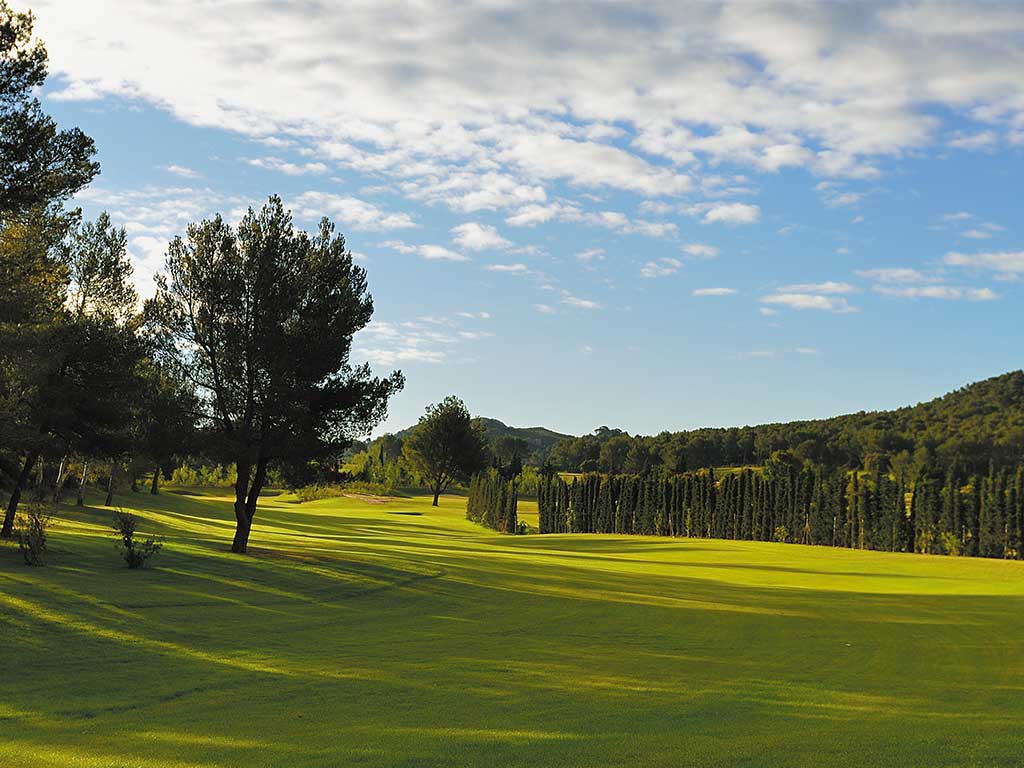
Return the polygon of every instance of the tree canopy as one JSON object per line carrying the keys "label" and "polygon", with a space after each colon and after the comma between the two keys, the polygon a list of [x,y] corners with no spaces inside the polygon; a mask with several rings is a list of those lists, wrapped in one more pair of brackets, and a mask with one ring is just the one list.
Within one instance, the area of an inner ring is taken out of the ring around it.
{"label": "tree canopy", "polygon": [[91,181],[100,168],[93,159],[95,148],[93,141],[78,128],[62,130],[44,111],[32,90],[42,85],[46,78],[48,57],[44,45],[33,37],[34,18],[31,12],[20,13],[12,11],[6,0],[0,0],[0,220],[42,207],[49,207],[64,201]]}
{"label": "tree canopy", "polygon": [[296,229],[280,198],[272,196],[259,212],[251,209],[234,229],[219,216],[189,226],[186,237],[172,240],[166,258],[166,275],[159,277],[157,292],[146,308],[152,330],[163,340],[165,350],[198,392],[201,423],[226,459],[236,464],[234,552],[245,553],[259,495],[271,463],[303,462],[341,449],[356,435],[364,434],[384,418],[389,397],[401,389],[405,381],[399,371],[386,378],[373,377],[368,365],[349,365],[352,337],[369,322],[374,308],[363,269],[354,264],[344,240],[325,217],[314,235]]}
{"label": "tree canopy", "polygon": [[433,505],[437,506],[439,496],[455,481],[465,482],[474,474],[486,467],[489,459],[489,451],[487,441],[482,429],[474,423],[464,403],[456,396],[449,396],[439,403],[428,406],[424,415],[403,443],[403,454],[408,464],[424,477],[433,494]]}

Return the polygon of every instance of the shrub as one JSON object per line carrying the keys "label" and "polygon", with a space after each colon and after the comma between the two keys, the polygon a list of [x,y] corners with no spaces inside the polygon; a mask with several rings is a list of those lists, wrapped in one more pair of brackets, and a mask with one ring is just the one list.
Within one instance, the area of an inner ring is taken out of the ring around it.
{"label": "shrub", "polygon": [[20,516],[17,528],[17,538],[20,550],[27,565],[40,566],[45,565],[45,556],[48,550],[47,539],[47,531],[52,521],[52,516],[41,506],[31,506],[25,514]]}
{"label": "shrub", "polygon": [[956,534],[948,532],[941,532],[940,539],[943,551],[952,556],[960,556],[962,549],[961,539]]}
{"label": "shrub", "polygon": [[160,551],[163,545],[161,541],[153,537],[148,537],[140,543],[135,540],[138,518],[134,515],[120,510],[114,514],[113,528],[119,540],[118,547],[129,568],[135,569],[144,567],[147,560]]}
{"label": "shrub", "polygon": [[789,534],[788,530],[783,524],[775,528],[773,536],[773,541],[780,543],[789,543]]}

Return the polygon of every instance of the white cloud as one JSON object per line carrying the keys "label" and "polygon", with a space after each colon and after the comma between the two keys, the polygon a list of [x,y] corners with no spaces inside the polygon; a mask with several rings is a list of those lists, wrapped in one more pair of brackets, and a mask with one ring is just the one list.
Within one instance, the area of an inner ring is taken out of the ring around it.
{"label": "white cloud", "polygon": [[[499,13],[491,6],[438,5],[430,12],[398,12],[388,4],[363,3],[340,14],[309,14],[303,5],[266,3],[255,14],[247,3],[202,4],[203,25],[184,23],[193,4],[138,0],[127,10],[123,0],[37,0],[34,4],[58,79],[48,98],[92,100],[111,95],[149,102],[190,123],[241,132],[271,146],[312,148],[334,162],[401,182],[405,194],[466,211],[517,207],[542,200],[546,184],[560,179],[579,189],[616,189],[649,198],[674,197],[698,188],[693,177],[700,168],[729,163],[764,172],[798,166],[826,176],[872,177],[878,157],[893,157],[940,141],[968,148],[998,143],[1002,126],[1018,132],[1020,69],[1011,44],[1022,10],[1015,4],[794,4],[663,4],[628,13],[615,4],[509,5]],[[950,135],[942,116],[980,122],[965,133]],[[550,30],[572,30],[553,45]],[[345,56],[338,55],[337,40],[346,40]]]}
{"label": "white cloud", "polygon": [[198,172],[188,167],[174,164],[171,164],[164,167],[166,171],[182,178],[193,180],[202,178],[202,175]]}
{"label": "white cloud", "polygon": [[402,241],[394,240],[380,242],[380,246],[408,255],[415,254],[429,261],[469,262],[470,258],[463,254],[451,250],[443,246],[434,244],[408,244]]}
{"label": "white cloud", "polygon": [[670,257],[663,257],[663,258],[646,262],[641,268],[640,272],[643,277],[648,278],[652,278],[668,276],[674,274],[683,266],[683,262],[677,259]]}
{"label": "white cloud", "polygon": [[[1018,37],[1024,12],[1018,3],[744,3],[658,4],[637,9],[611,3],[435,4],[428,9],[377,3],[347,5],[344,13],[310,14],[304,4],[89,0],[32,0],[51,58],[50,100],[95,100],[112,96],[158,108],[189,124],[237,132],[281,155],[310,157],[302,163],[269,156],[251,162],[292,176],[349,168],[415,202],[460,212],[497,211],[513,227],[563,221],[656,238],[677,237],[676,223],[632,218],[616,211],[594,211],[594,194],[636,197],[620,204],[654,217],[679,209],[708,223],[753,224],[761,219],[761,206],[724,200],[757,193],[758,175],[796,167],[823,178],[872,179],[881,173],[879,165],[935,146],[982,150],[1024,138]],[[396,229],[416,225],[407,213],[390,213],[360,199],[331,194],[336,210],[313,204],[348,229]],[[844,187],[830,192],[830,205],[853,205],[865,193]]]}
{"label": "white cloud", "polygon": [[688,191],[692,184],[690,178],[665,168],[652,165],[637,156],[617,147],[588,141],[577,141],[548,133],[521,133],[504,139],[498,143],[502,147],[498,158],[519,167],[531,178],[540,180],[565,179],[574,185],[585,187],[609,187],[635,192],[646,196],[675,195]]}
{"label": "white cloud", "polygon": [[698,297],[707,297],[732,295],[737,293],[736,289],[721,287],[716,288],[707,288],[695,289],[692,293],[693,296]]}
{"label": "white cloud", "polygon": [[722,204],[712,205],[703,216],[704,223],[723,223],[732,225],[747,224],[759,222],[761,213],[759,206],[740,203]]}
{"label": "white cloud", "polygon": [[860,192],[855,192],[846,190],[843,184],[833,181],[824,181],[818,183],[815,187],[824,203],[829,207],[835,208],[855,206],[864,197],[864,193]]}
{"label": "white cloud", "polygon": [[326,173],[328,169],[327,165],[321,162],[311,162],[298,164],[275,157],[264,157],[262,158],[243,158],[244,162],[252,166],[267,170],[277,171],[289,176],[300,176],[310,174],[321,174]]}
{"label": "white cloud", "polygon": [[589,224],[626,234],[637,234],[657,238],[673,237],[678,229],[676,224],[671,222],[658,222],[631,218],[621,212],[608,210],[592,212],[584,211],[576,204],[563,201],[555,201],[550,203],[526,205],[505,219],[506,223],[512,226],[531,227],[552,221]]}
{"label": "white cloud", "polygon": [[600,304],[594,301],[577,297],[567,292],[563,292],[563,296],[561,302],[566,305],[575,308],[591,310],[597,310],[602,308]]}
{"label": "white cloud", "polygon": [[557,311],[554,308],[546,304],[539,303],[534,305],[534,309],[539,312],[543,314],[553,314]]}
{"label": "white cloud", "polygon": [[942,285],[908,286],[896,286],[878,285],[873,289],[879,294],[890,297],[903,298],[928,298],[948,300],[959,300],[986,301],[998,299],[998,295],[989,288],[970,288]]}
{"label": "white cloud", "polygon": [[494,226],[472,222],[468,222],[452,228],[453,242],[463,248],[476,251],[487,250],[503,250],[513,246],[512,242],[500,235]]}
{"label": "white cloud", "polygon": [[373,204],[355,197],[310,190],[302,193],[291,202],[296,217],[314,221],[325,215],[335,220],[340,229],[376,231],[412,228],[417,225],[407,213],[386,212]]}
{"label": "white cloud", "polygon": [[799,354],[804,355],[817,355],[820,351],[816,348],[808,347],[798,347],[794,350]]}
{"label": "white cloud", "polygon": [[883,283],[916,283],[927,282],[933,279],[915,269],[909,268],[875,268],[877,269],[857,270],[856,274],[861,277]]}
{"label": "white cloud", "polygon": [[604,259],[604,249],[598,248],[593,248],[582,251],[575,254],[575,258],[580,261],[587,263],[594,261],[599,261]]}
{"label": "white cloud", "polygon": [[[365,360],[373,364],[385,367],[413,363],[440,364],[448,361],[452,352],[458,350],[462,345],[494,336],[491,332],[459,330],[456,321],[447,317],[422,316],[415,319],[401,322],[374,320],[354,337],[352,355],[357,360]],[[488,313],[475,313],[477,318]],[[467,313],[457,313],[461,316]]]}
{"label": "white cloud", "polygon": [[995,132],[991,130],[984,130],[980,131],[960,131],[955,133],[947,142],[947,146],[957,149],[972,151],[991,150],[998,142],[998,138]]}
{"label": "white cloud", "polygon": [[700,258],[714,258],[718,256],[719,250],[717,247],[705,244],[697,243],[689,243],[681,247],[681,250],[688,255]]}
{"label": "white cloud", "polygon": [[514,274],[525,274],[529,272],[529,269],[526,264],[520,263],[513,263],[511,264],[492,264],[487,266],[486,269],[490,271]]}
{"label": "white cloud", "polygon": [[1004,276],[1015,276],[1024,274],[1024,251],[1003,251],[1001,252],[987,252],[970,254],[951,252],[945,255],[944,263],[951,266],[966,267],[992,270]]}
{"label": "white cloud", "polygon": [[769,304],[783,306],[798,310],[817,310],[838,313],[850,313],[858,311],[855,307],[851,306],[845,298],[807,293],[795,293],[782,292],[762,297],[761,302]]}
{"label": "white cloud", "polygon": [[780,293],[809,293],[833,295],[836,294],[847,294],[856,292],[856,287],[846,282],[827,281],[820,283],[796,284],[783,286],[779,290]]}
{"label": "white cloud", "polygon": [[458,262],[465,262],[470,260],[469,257],[440,245],[426,244],[418,246],[418,253],[425,259]]}

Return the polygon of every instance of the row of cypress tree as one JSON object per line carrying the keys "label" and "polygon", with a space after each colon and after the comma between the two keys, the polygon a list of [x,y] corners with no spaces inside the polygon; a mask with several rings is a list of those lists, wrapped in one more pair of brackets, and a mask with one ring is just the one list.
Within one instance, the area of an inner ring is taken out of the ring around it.
{"label": "row of cypress tree", "polygon": [[518,527],[517,509],[518,501],[518,490],[516,482],[503,479],[496,471],[491,470],[476,475],[470,480],[466,515],[468,519],[500,532],[516,534]]}
{"label": "row of cypress tree", "polygon": [[718,475],[711,469],[663,477],[587,474],[568,481],[554,474],[542,479],[538,494],[540,533],[612,533],[774,541],[864,549],[1007,558],[1021,558],[1024,523],[1024,465],[1012,470],[991,471],[983,476],[948,472],[945,477],[924,474],[911,483],[882,473],[835,471],[808,465],[771,473],[748,469]]}

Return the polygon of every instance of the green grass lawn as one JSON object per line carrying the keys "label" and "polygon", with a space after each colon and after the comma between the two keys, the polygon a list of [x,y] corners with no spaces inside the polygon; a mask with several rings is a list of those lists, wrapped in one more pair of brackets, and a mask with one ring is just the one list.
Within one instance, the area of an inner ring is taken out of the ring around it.
{"label": "green grass lawn", "polygon": [[885,554],[759,543],[606,536],[500,536],[464,521],[464,498],[446,497],[438,510],[421,497],[379,503],[335,498],[296,506],[285,496],[263,499],[247,557],[227,553],[233,526],[228,498],[212,492],[167,491],[157,498],[142,493],[118,499],[147,518],[142,528],[165,534],[168,546],[145,572],[124,569],[107,530],[109,509],[63,507],[47,568],[27,568],[13,545],[0,546],[0,765],[41,767],[334,766],[1019,766],[1024,757],[1024,563]]}

